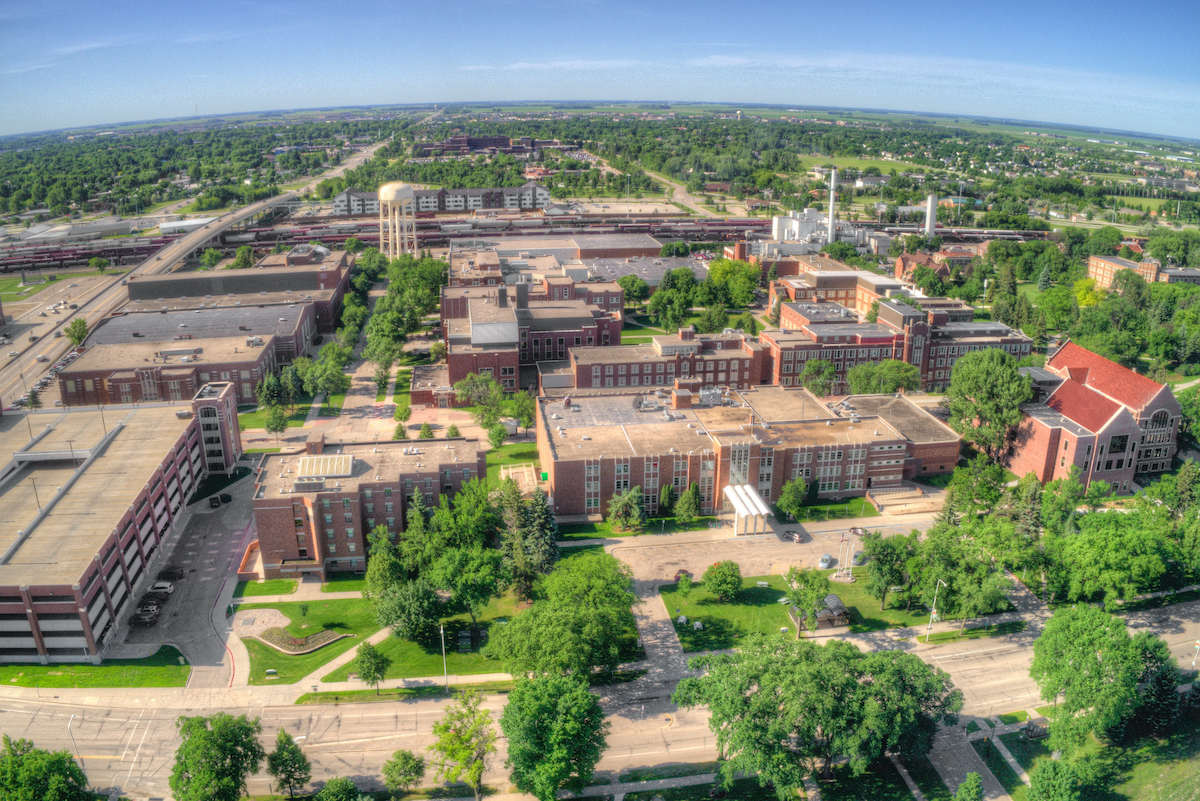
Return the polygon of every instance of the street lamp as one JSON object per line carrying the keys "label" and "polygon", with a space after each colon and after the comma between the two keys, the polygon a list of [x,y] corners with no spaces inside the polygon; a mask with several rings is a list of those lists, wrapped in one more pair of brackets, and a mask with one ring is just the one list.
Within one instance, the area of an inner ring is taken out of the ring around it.
{"label": "street lamp", "polygon": [[448,672],[446,662],[444,634],[444,624],[440,625],[441,643],[444,671],[444,678],[446,691],[448,692]]}
{"label": "street lamp", "polygon": [[932,625],[934,615],[936,614],[936,600],[938,591],[941,586],[948,586],[945,582],[938,578],[937,584],[935,587],[935,594],[932,609],[931,607],[930,620],[927,629],[926,643],[928,643]]}
{"label": "street lamp", "polygon": [[80,769],[86,773],[84,767],[83,760],[81,756],[72,730],[71,725],[75,716],[73,713],[68,722],[67,730],[72,740],[73,745],[75,749],[78,760],[79,758]]}

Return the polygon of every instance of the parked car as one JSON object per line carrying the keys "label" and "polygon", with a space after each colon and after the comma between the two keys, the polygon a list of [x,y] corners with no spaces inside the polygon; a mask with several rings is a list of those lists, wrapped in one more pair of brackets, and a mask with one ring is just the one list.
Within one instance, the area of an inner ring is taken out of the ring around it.
{"label": "parked car", "polygon": [[138,606],[139,608],[145,605],[150,605],[161,606],[165,601],[169,594],[161,593],[146,593],[138,602]]}
{"label": "parked car", "polygon": [[866,536],[866,533],[864,529],[857,527],[849,529],[849,533],[853,536],[861,538]]}
{"label": "parked car", "polygon": [[831,567],[832,561],[832,556],[829,554],[824,554],[820,559],[818,567],[821,569],[827,569]]}
{"label": "parked car", "polygon": [[785,532],[784,533],[784,538],[797,543],[801,543],[803,540],[803,535],[800,531],[790,530]]}
{"label": "parked car", "polygon": [[157,615],[145,614],[137,614],[130,619],[130,626],[152,626],[156,624],[158,617]]}
{"label": "parked car", "polygon": [[151,585],[148,591],[154,593],[164,592],[169,595],[174,592],[174,587],[172,583],[168,581],[158,581]]}
{"label": "parked car", "polygon": [[18,351],[11,351],[6,355],[9,357],[16,357],[19,355]]}
{"label": "parked car", "polygon": [[220,497],[214,495],[209,498],[209,504],[211,508],[217,508],[221,506],[221,501]]}
{"label": "parked car", "polygon": [[684,575],[691,575],[685,570],[680,570],[675,574],[673,579],[677,584]]}
{"label": "parked car", "polygon": [[161,611],[161,605],[156,601],[148,601],[150,602],[140,603],[135,610],[138,615],[153,615],[157,617]]}
{"label": "parked car", "polygon": [[185,573],[182,568],[175,566],[169,566],[160,572],[157,578],[161,581],[173,581],[182,579],[184,577]]}
{"label": "parked car", "polygon": [[852,558],[852,566],[860,566],[865,563],[866,559],[864,552],[860,550],[855,552]]}

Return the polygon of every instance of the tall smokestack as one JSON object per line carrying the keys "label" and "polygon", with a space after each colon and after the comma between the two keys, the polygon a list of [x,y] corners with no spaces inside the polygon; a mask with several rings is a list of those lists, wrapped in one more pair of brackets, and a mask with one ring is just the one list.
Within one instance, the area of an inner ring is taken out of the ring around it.
{"label": "tall smokestack", "polygon": [[835,167],[831,172],[829,201],[828,224],[827,244],[831,244],[835,242],[835,224],[834,207],[836,191],[836,187],[837,173]]}
{"label": "tall smokestack", "polygon": [[933,193],[927,196],[926,208],[925,237],[934,237],[936,218],[935,209],[936,197]]}

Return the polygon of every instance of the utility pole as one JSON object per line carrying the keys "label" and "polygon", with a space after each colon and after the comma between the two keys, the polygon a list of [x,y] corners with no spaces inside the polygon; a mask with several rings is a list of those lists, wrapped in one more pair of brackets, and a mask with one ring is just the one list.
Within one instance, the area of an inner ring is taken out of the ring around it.
{"label": "utility pole", "polygon": [[929,623],[927,627],[927,632],[926,641],[928,644],[930,635],[933,619],[936,614],[936,599],[940,586],[949,586],[939,578],[935,587],[935,594],[931,610]]}

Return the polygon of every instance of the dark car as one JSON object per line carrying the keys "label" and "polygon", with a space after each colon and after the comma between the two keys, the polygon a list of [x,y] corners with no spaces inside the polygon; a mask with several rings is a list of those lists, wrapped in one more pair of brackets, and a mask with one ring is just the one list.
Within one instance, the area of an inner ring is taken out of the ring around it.
{"label": "dark car", "polygon": [[159,573],[157,577],[158,580],[170,581],[176,581],[180,580],[184,577],[185,573],[183,569],[175,566],[170,566]]}
{"label": "dark car", "polygon": [[209,499],[209,504],[211,508],[217,508],[221,506],[221,499],[217,496],[211,496]]}
{"label": "dark car", "polygon": [[220,494],[219,498],[221,502],[228,504],[228,503],[232,503],[233,499],[230,494]]}
{"label": "dark car", "polygon": [[136,612],[139,615],[152,615],[156,617],[161,613],[161,608],[160,603],[156,600],[142,601],[137,607]]}
{"label": "dark car", "polygon": [[154,614],[143,614],[139,613],[130,619],[130,626],[152,626],[156,624],[158,616]]}
{"label": "dark car", "polygon": [[159,607],[166,601],[168,596],[162,593],[146,593],[138,602],[138,607],[139,609],[145,606],[151,605]]}

